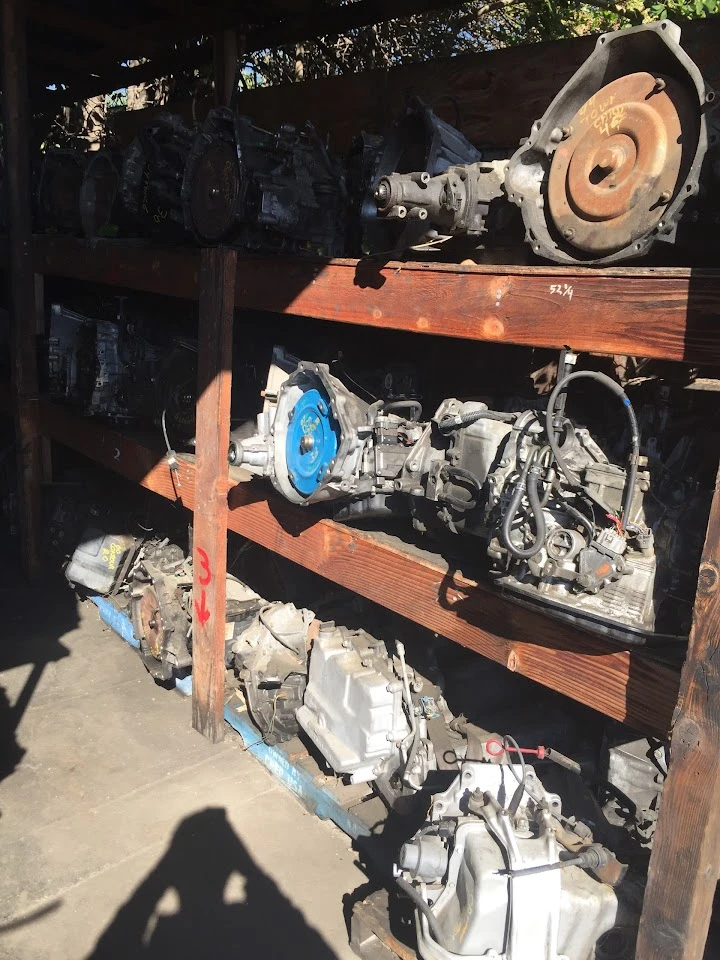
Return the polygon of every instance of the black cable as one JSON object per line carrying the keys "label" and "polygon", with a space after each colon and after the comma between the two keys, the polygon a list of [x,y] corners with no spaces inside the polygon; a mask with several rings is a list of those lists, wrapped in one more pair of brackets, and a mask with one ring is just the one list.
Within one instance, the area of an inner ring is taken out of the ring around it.
{"label": "black cable", "polygon": [[518,756],[521,769],[520,776],[516,771],[511,758],[510,769],[519,785],[516,789],[507,808],[510,816],[514,818],[520,805],[525,790],[526,774],[526,765],[524,757],[515,739],[509,735],[505,735],[502,742],[507,754],[509,745],[514,748]]}
{"label": "black cable", "polygon": [[589,534],[591,542],[595,535],[595,527],[591,520],[575,507],[564,501],[563,504],[563,508],[569,515],[583,526]]}
{"label": "black cable", "polygon": [[433,937],[439,946],[446,950],[448,949],[444,944],[444,938],[437,919],[433,913],[429,905],[422,896],[417,888],[401,877],[395,877],[396,881],[401,890],[410,898],[425,917]]}
{"label": "black cable", "polygon": [[631,454],[627,473],[624,493],[620,529],[624,531],[629,520],[636,483],[639,453],[640,435],[636,416],[630,400],[621,386],[607,375],[594,371],[576,371],[565,377],[557,383],[548,401],[546,416],[546,429],[548,440],[558,465],[572,487],[582,490],[582,485],[577,475],[569,468],[562,455],[556,436],[556,426],[554,422],[555,405],[559,396],[573,380],[582,378],[591,379],[607,388],[621,400],[626,410],[630,424],[631,438]]}
{"label": "black cable", "polygon": [[448,433],[453,430],[468,426],[482,419],[511,423],[517,417],[517,413],[507,413],[484,410],[477,410],[461,414],[445,414],[438,422],[438,428],[441,433]]}
{"label": "black cable", "polygon": [[[528,459],[503,518],[500,531],[501,539],[508,552],[517,559],[529,559],[539,552],[544,543],[546,535],[546,525],[538,490],[538,484],[541,468],[534,457]],[[535,538],[529,547],[524,548],[516,547],[511,538],[512,524],[514,520],[525,492],[535,521]]]}

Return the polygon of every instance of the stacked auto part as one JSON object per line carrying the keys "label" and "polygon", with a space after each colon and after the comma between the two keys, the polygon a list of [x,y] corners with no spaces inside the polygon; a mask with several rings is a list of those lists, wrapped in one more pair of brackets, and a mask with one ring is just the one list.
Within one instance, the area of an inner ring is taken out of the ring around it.
{"label": "stacked auto part", "polygon": [[344,255],[345,209],[346,190],[342,166],[331,157],[320,139],[311,127],[299,133],[290,125],[283,126],[277,133],[268,133],[227,108],[212,110],[196,138],[185,169],[182,193],[186,228],[203,244],[225,242],[250,250],[273,251],[339,256]]}
{"label": "stacked auto part", "polygon": [[[288,740],[304,730],[338,776],[347,776],[353,783],[374,782],[389,804],[423,789],[429,773],[438,766],[430,730],[440,725],[444,728],[452,719],[439,689],[406,664],[404,646],[398,641],[394,657],[383,642],[367,633],[316,620],[313,611],[287,603],[266,601],[236,577],[226,577],[226,665],[234,669],[252,717],[268,745]],[[86,530],[67,567],[66,576],[74,584],[97,593],[126,597],[138,652],[152,677],[167,682],[192,669],[193,565],[180,547],[166,539],[141,541],[131,536],[107,534],[94,528]],[[454,735],[459,756],[465,751],[461,736]]]}
{"label": "stacked auto part", "polygon": [[88,416],[99,416],[121,424],[148,417],[151,423],[155,412],[153,402],[156,382],[161,365],[162,349],[143,335],[142,324],[130,324],[124,314],[123,297],[113,301],[98,304],[98,317],[89,317],[71,310],[59,303],[51,306],[47,354],[47,389],[51,397],[71,404]]}
{"label": "stacked auto part", "polygon": [[460,235],[478,240],[494,225],[486,223],[491,210],[505,212],[508,200],[521,208],[526,241],[537,256],[560,263],[601,266],[646,256],[657,242],[675,243],[678,226],[711,173],[704,168],[708,145],[717,141],[717,131],[708,117],[716,97],[680,44],[680,28],[668,20],[600,36],[595,51],[558,94],[517,151],[505,160],[454,165],[439,176],[428,166],[381,177],[374,195],[379,218],[422,221],[425,238]]}
{"label": "stacked auto part", "polygon": [[86,409],[90,402],[95,381],[95,321],[85,316],[70,310],[60,304],[53,304],[51,308],[47,355],[47,392],[52,399],[66,402],[81,409]]}
{"label": "stacked auto part", "polygon": [[[448,226],[446,212],[452,202],[443,195],[444,184],[452,182],[454,171],[471,171],[493,159],[477,149],[456,129],[441,119],[425,104],[417,98],[411,98],[404,112],[385,137],[382,150],[377,149],[372,184],[367,191],[361,212],[363,224],[363,253],[390,253],[438,239],[438,231]],[[478,194],[478,209],[465,204],[461,216],[466,231],[474,235],[482,233],[487,204],[496,196],[501,195],[502,176],[496,177],[494,190],[481,188]],[[464,232],[459,226],[450,232]],[[488,193],[486,204],[481,198]]]}
{"label": "stacked auto part", "polygon": [[509,163],[506,185],[509,198],[521,207],[530,245],[537,255],[559,262],[601,265],[645,256],[656,242],[673,243],[686,204],[700,190],[700,176],[710,136],[708,114],[715,95],[680,44],[680,28],[668,20],[601,36],[592,55],[563,88]]}
{"label": "stacked auto part", "polygon": [[[437,756],[427,721],[436,717],[442,726],[453,720],[439,690],[406,664],[403,644],[396,643],[396,656],[391,656],[385,643],[362,630],[350,630],[333,622],[318,622],[311,611],[295,608],[294,604],[260,602],[252,620],[235,633],[231,646],[236,671],[243,687],[250,711],[268,744],[289,739],[303,729],[336,774],[348,777],[352,783],[373,782],[389,804],[422,790],[429,773],[437,768]],[[456,738],[459,755],[463,752],[461,738]]]}
{"label": "stacked auto part", "polygon": [[182,211],[181,192],[184,172],[194,136],[179,116],[162,111],[141,130],[125,154],[119,191],[124,205],[137,228],[146,235],[172,241],[181,241],[186,238]]}
{"label": "stacked auto part", "polygon": [[[331,374],[325,365],[301,362],[259,417],[257,435],[230,443],[230,461],[270,480],[283,496],[298,504],[337,501],[336,518],[343,520],[410,514],[417,530],[476,535],[484,540],[494,580],[553,611],[638,643],[653,632],[656,556],[644,500],[650,479],[639,460],[639,430],[633,409],[621,386],[603,374],[573,372],[576,356],[562,353],[559,380],[543,415],[532,409],[492,409],[482,401],[445,400],[430,420],[422,420],[418,401],[367,404]],[[590,380],[616,396],[617,412],[628,411],[630,453],[626,467],[613,464],[589,432],[565,417],[565,391],[579,378]]]}
{"label": "stacked auto part", "polygon": [[435,251],[452,260],[468,256],[516,261],[526,241],[526,252],[557,263],[603,266],[648,256],[660,244],[683,243],[683,256],[702,257],[705,210],[718,208],[712,147],[718,143],[718,124],[712,117],[716,96],[680,43],[680,28],[668,20],[601,35],[592,54],[559,93],[516,151],[479,149],[415,97],[382,139],[362,132],[343,161],[333,157],[310,123],[302,131],[287,125],[268,133],[228,107],[211,110],[201,127],[192,132],[177,115],[161,112],[142,129],[125,154],[121,173],[114,153],[81,154],[68,150],[49,151],[42,160],[37,185],[37,222],[41,230],[111,236],[121,231],[180,242],[194,236],[200,244],[228,243],[250,251],[331,256]]}
{"label": "stacked auto part", "polygon": [[427,821],[414,838],[401,848],[396,869],[397,883],[415,904],[418,951],[423,960],[449,960],[459,956],[513,958],[528,960],[591,960],[602,957],[630,960],[632,938],[622,938],[628,950],[604,953],[603,939],[621,940],[622,927],[617,931],[618,918],[626,922],[615,888],[621,884],[626,869],[608,849],[595,842],[587,825],[563,816],[560,796],[546,792],[533,767],[515,763],[465,762],[450,788],[434,796]]}
{"label": "stacked auto part", "polygon": [[86,155],[67,149],[52,149],[47,151],[41,159],[39,169],[36,176],[35,199],[35,211],[36,229],[43,232],[75,235],[81,233],[80,193],[86,166]]}
{"label": "stacked auto part", "polygon": [[[369,782],[397,815],[428,810],[420,829],[416,816],[397,855],[393,877],[415,908],[418,953],[422,960],[448,960],[463,956],[521,957],[533,960],[631,960],[642,893],[642,877],[624,856],[649,842],[647,806],[657,803],[654,771],[665,772],[658,744],[617,740],[610,749],[606,781],[591,760],[587,778],[610,793],[603,812],[584,781],[585,766],[549,747],[521,748],[511,737],[499,737],[450,712],[441,689],[408,664],[403,643],[396,642],[393,649],[367,632],[317,620],[312,611],[290,603],[268,602],[240,580],[227,577],[226,666],[233,667],[261,740],[271,746],[304,734],[337,777],[354,784]],[[70,581],[128,604],[139,653],[152,676],[163,682],[184,675],[192,666],[192,564],[181,549],[167,539],[141,540],[96,529],[86,531],[66,571]],[[537,715],[532,726],[539,736],[553,723]],[[540,767],[528,766],[522,756],[533,753]],[[622,806],[638,804],[634,814]]]}

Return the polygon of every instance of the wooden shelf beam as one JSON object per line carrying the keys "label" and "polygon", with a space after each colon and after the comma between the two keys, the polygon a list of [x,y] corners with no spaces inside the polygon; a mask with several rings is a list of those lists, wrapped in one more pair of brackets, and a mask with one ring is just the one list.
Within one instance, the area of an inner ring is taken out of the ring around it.
{"label": "wooden shelf beam", "polygon": [[[228,529],[243,536],[446,637],[579,702],[653,736],[666,737],[677,696],[679,671],[640,652],[618,650],[608,643],[515,604],[460,571],[451,569],[438,555],[410,550],[396,538],[367,533],[319,517],[316,512],[296,507],[268,492],[268,485],[258,482],[236,484],[221,477],[217,482],[229,496]],[[182,458],[178,477],[174,479],[164,457],[117,431],[78,417],[62,407],[43,400],[40,404],[40,428],[55,440],[164,497],[181,502],[188,509],[197,509],[195,462]]]}
{"label": "wooden shelf beam", "polygon": [[[319,318],[335,322],[483,341],[560,349],[567,344],[577,351],[638,356],[708,365],[720,365],[720,270],[654,269],[622,268],[599,270],[554,267],[470,266],[392,262],[383,266],[373,261],[238,257],[236,302],[246,308]],[[79,240],[35,236],[34,241],[34,268],[37,272],[190,299],[199,297],[199,250],[192,248],[168,249],[121,241],[87,242]]]}

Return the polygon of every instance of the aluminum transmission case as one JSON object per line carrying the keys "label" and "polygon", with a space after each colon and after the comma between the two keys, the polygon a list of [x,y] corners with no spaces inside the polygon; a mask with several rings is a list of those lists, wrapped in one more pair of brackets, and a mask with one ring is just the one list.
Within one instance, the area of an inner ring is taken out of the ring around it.
{"label": "aluminum transmission case", "polygon": [[401,681],[396,677],[384,643],[361,630],[355,632],[328,622],[322,624],[310,657],[309,679],[302,706],[296,712],[297,720],[337,773],[349,774],[353,783],[373,780],[383,769],[383,763],[398,754],[397,745],[408,736],[410,729],[403,709]]}
{"label": "aluminum transmission case", "polygon": [[[553,826],[562,809],[558,795],[546,793],[533,768],[527,765],[526,788],[518,811],[528,828],[514,827],[507,809],[518,785],[520,765],[465,762],[450,788],[434,798],[428,821],[411,843],[402,846],[399,868],[423,884],[424,898],[430,900],[442,937],[442,946],[431,934],[425,916],[416,912],[419,954],[425,960],[454,960],[458,957],[500,960],[594,960],[596,942],[616,924],[617,897],[612,888],[573,866],[529,876],[508,877],[507,871],[558,862],[560,849]],[[443,831],[430,825],[456,825],[451,839],[442,841]],[[529,826],[534,820],[540,828],[535,836]],[[426,848],[431,841],[437,849]],[[442,852],[437,844],[447,845]]]}

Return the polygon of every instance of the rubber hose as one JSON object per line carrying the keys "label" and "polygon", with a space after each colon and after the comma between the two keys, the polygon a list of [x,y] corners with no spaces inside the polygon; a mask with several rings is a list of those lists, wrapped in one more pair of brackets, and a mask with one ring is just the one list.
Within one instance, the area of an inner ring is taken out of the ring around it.
{"label": "rubber hose", "polygon": [[631,454],[629,468],[627,472],[623,501],[621,524],[620,530],[624,531],[628,522],[636,483],[640,440],[638,423],[632,404],[622,387],[608,376],[597,371],[577,371],[570,374],[557,383],[548,401],[546,416],[546,429],[548,440],[558,465],[572,486],[582,489],[580,480],[567,465],[562,455],[556,438],[553,420],[556,402],[561,392],[566,389],[569,383],[580,378],[590,379],[603,385],[621,400],[627,412],[631,433]]}
{"label": "rubber hose", "polygon": [[385,403],[383,400],[378,400],[369,405],[367,412],[367,420],[370,425],[374,424],[377,415],[383,410]]}
{"label": "rubber hose", "polygon": [[470,471],[463,468],[446,465],[441,470],[440,475],[442,479],[449,478],[451,481],[454,477],[459,480],[464,481],[476,491],[476,499],[468,501],[463,501],[458,498],[448,495],[443,495],[442,500],[454,508],[459,510],[466,511],[476,507],[482,495],[482,487],[479,480]]}
{"label": "rubber hose", "polygon": [[570,504],[563,502],[563,509],[572,517],[585,527],[590,536],[591,542],[595,535],[595,527],[591,520],[587,517],[579,510]]}
{"label": "rubber hose", "polygon": [[[542,508],[546,507],[552,493],[553,483],[555,479],[556,473],[553,463],[553,458],[552,451],[549,445],[545,445],[540,451],[538,458],[540,462],[546,470],[546,476],[544,481],[545,485],[545,489],[540,500]],[[544,458],[549,454],[549,463],[543,463]]]}
{"label": "rubber hose", "polygon": [[[539,552],[544,543],[546,535],[546,525],[538,490],[538,482],[540,466],[529,460],[515,489],[514,493],[503,519],[500,532],[503,543],[509,553],[517,559],[529,559]],[[526,490],[531,511],[534,517],[536,530],[534,542],[528,547],[524,548],[517,547],[511,540],[511,527],[519,508],[523,496]]]}
{"label": "rubber hose", "polygon": [[512,422],[518,414],[497,412],[486,410],[479,411],[473,411],[458,415],[448,414],[442,417],[438,423],[438,427],[441,433],[448,433],[456,429],[470,425],[482,419],[491,420],[501,422]]}
{"label": "rubber hose", "polygon": [[443,942],[444,938],[437,919],[430,907],[416,888],[402,877],[395,877],[396,881],[401,890],[410,898],[425,917],[433,937],[437,944],[445,950],[447,950]]}
{"label": "rubber hose", "polygon": [[410,419],[414,422],[418,422],[422,416],[422,404],[416,400],[396,400],[398,401],[386,402],[383,404],[382,411],[387,414],[407,409],[411,409]]}

